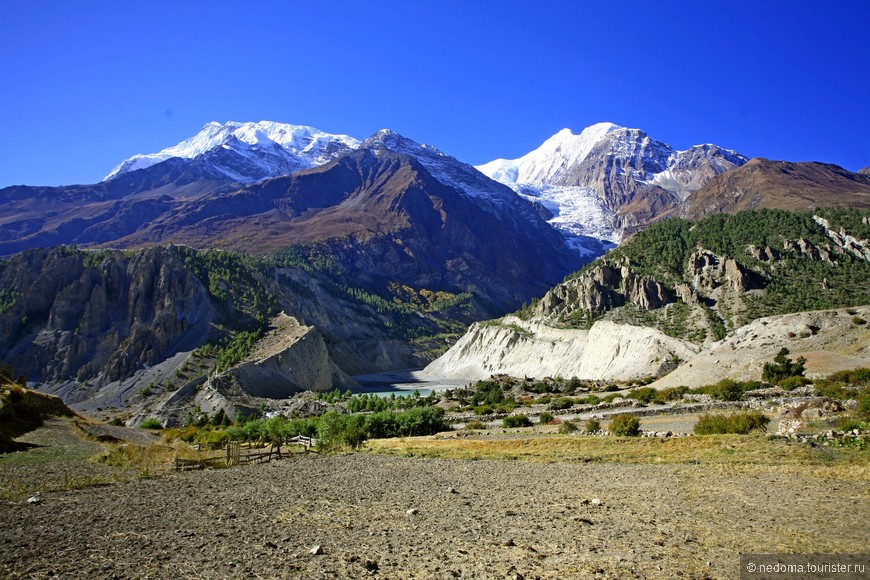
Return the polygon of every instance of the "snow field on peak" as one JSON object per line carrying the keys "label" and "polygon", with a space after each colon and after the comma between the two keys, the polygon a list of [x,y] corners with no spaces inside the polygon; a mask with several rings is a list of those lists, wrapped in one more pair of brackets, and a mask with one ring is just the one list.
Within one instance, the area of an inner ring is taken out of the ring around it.
{"label": "snow field on peak", "polygon": [[359,147],[360,141],[346,135],[333,135],[308,126],[286,124],[266,121],[254,123],[228,122],[222,125],[216,122],[207,123],[197,134],[175,145],[151,154],[137,154],[127,159],[117,166],[106,176],[105,181],[122,173],[146,168],[171,158],[192,159],[218,147],[230,149],[244,155],[244,151],[230,145],[233,140],[246,144],[251,149],[272,149],[279,148],[289,155],[310,166],[320,164],[329,160],[325,153],[326,147],[332,142],[340,142],[350,148]]}
{"label": "snow field on peak", "polygon": [[553,180],[566,171],[586,158],[598,142],[610,133],[624,128],[611,123],[599,123],[586,128],[578,135],[566,128],[561,130],[545,141],[540,147],[521,157],[513,160],[499,159],[477,166],[478,170],[490,177],[507,185],[520,184],[542,184]]}

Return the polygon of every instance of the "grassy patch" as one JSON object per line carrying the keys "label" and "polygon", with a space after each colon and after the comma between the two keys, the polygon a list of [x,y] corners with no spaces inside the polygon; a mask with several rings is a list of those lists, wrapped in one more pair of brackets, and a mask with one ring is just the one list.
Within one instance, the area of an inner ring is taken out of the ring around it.
{"label": "grassy patch", "polygon": [[440,439],[425,437],[370,441],[367,448],[376,453],[457,459],[489,459],[493,460],[516,459],[537,462],[600,462],[666,464],[694,464],[799,471],[809,475],[864,480],[870,479],[870,453],[852,449],[813,448],[807,445],[790,443],[760,435],[739,435],[699,436],[668,439],[620,437],[584,437],[553,435],[538,435],[533,437],[490,439]]}

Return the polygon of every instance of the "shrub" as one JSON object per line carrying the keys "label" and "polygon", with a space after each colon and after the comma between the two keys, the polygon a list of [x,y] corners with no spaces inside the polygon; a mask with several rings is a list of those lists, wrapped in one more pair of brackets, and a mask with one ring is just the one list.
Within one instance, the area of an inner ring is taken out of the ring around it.
{"label": "shrub", "polygon": [[688,392],[708,394],[719,400],[730,401],[736,401],[741,399],[744,392],[761,388],[762,383],[756,381],[740,382],[729,379],[725,379],[713,385],[707,385]]}
{"label": "shrub", "polygon": [[548,424],[554,420],[554,416],[551,413],[547,412],[542,412],[539,417],[539,424],[544,425]]}
{"label": "shrub", "polygon": [[486,428],[485,424],[480,421],[471,421],[466,424],[464,428],[467,430],[482,430]]}
{"label": "shrub", "polygon": [[597,432],[601,430],[601,425],[599,421],[595,418],[591,418],[586,421],[585,426],[585,433],[593,433]]}
{"label": "shrub", "polygon": [[853,416],[844,416],[839,422],[837,426],[838,430],[846,431],[850,431],[854,429],[863,430],[870,429],[870,422],[862,420]]}
{"label": "shrub", "polygon": [[602,402],[602,399],[596,395],[592,394],[581,399],[576,402],[583,404],[592,405],[596,405]]}
{"label": "shrub", "polygon": [[780,381],[795,376],[804,376],[806,359],[800,356],[795,362],[788,358],[789,350],[786,348],[782,348],[775,357],[773,362],[765,363],[763,369],[762,376],[763,380],[776,384]]}
{"label": "shrub", "polygon": [[813,382],[808,379],[802,376],[793,376],[780,380],[777,385],[785,390],[790,391],[810,383]]}
{"label": "shrub", "polygon": [[827,379],[832,382],[843,383],[860,386],[870,386],[870,368],[857,368],[850,370],[837,372],[830,375]]}
{"label": "shrub", "polygon": [[366,431],[371,438],[385,438],[393,436],[398,430],[398,423],[396,419],[396,415],[390,411],[384,411],[366,416],[365,421],[365,427]]}
{"label": "shrub", "polygon": [[694,429],[694,433],[700,435],[723,434],[746,434],[754,430],[765,430],[770,419],[759,411],[752,411],[748,412],[740,412],[726,415],[722,414],[716,415],[705,414],[701,416]]}
{"label": "shrub", "polygon": [[150,429],[159,430],[163,429],[163,426],[160,421],[154,418],[149,418],[140,423],[140,428],[146,429]]}
{"label": "shrub", "polygon": [[503,428],[512,428],[527,427],[532,425],[532,424],[528,416],[523,414],[516,415],[509,415],[503,419]]}
{"label": "shrub", "polygon": [[367,437],[364,427],[365,418],[361,415],[340,415],[332,410],[322,416],[318,425],[318,441],[320,450],[328,452],[336,451],[347,447],[354,449],[363,443]]}
{"label": "shrub", "polygon": [[553,410],[562,410],[570,408],[574,404],[574,400],[570,398],[566,397],[560,397],[551,400],[548,405],[548,409]]}
{"label": "shrub", "polygon": [[417,436],[430,435],[450,428],[443,420],[444,413],[442,409],[435,407],[415,407],[395,415],[395,419],[397,426],[397,432],[391,436]]}
{"label": "shrub", "polygon": [[651,387],[642,387],[631,390],[627,395],[627,397],[637,400],[645,404],[651,403],[657,397],[657,390]]}
{"label": "shrub", "polygon": [[640,421],[638,417],[630,414],[620,414],[612,418],[609,426],[609,430],[613,435],[620,436],[640,436]]}
{"label": "shrub", "polygon": [[493,407],[489,405],[482,405],[474,407],[474,413],[479,416],[492,414],[494,411]]}
{"label": "shrub", "polygon": [[207,429],[205,430],[200,430],[194,438],[194,443],[198,444],[203,447],[211,449],[219,449],[229,440],[229,436],[227,432],[223,430],[215,430]]}
{"label": "shrub", "polygon": [[858,400],[858,408],[856,411],[857,415],[866,419],[870,419],[870,389],[865,389],[860,396]]}
{"label": "shrub", "polygon": [[682,399],[685,394],[689,391],[689,388],[685,386],[681,386],[677,387],[659,390],[656,395],[654,402],[662,404],[668,402]]}
{"label": "shrub", "polygon": [[558,432],[562,434],[566,434],[574,432],[578,430],[577,424],[573,421],[564,421],[559,426]]}

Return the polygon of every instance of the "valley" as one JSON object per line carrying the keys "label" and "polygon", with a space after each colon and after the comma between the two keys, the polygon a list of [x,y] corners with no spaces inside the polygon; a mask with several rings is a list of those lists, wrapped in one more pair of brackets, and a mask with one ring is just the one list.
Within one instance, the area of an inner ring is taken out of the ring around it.
{"label": "valley", "polygon": [[[361,140],[308,127],[264,122],[207,124],[199,134],[154,154],[137,155],[120,163],[101,183],[53,188],[17,186],[0,191],[0,420],[0,500],[0,574],[11,577],[511,577],[736,577],[740,552],[860,552],[868,541],[866,526],[854,526],[842,513],[867,516],[870,413],[870,184],[867,176],[826,164],[767,161],[709,144],[678,151],[640,131],[602,122],[581,132],[562,130],[526,156],[473,166],[387,129]],[[231,465],[229,445],[270,446],[266,465]],[[180,473],[178,466],[223,468]]]}

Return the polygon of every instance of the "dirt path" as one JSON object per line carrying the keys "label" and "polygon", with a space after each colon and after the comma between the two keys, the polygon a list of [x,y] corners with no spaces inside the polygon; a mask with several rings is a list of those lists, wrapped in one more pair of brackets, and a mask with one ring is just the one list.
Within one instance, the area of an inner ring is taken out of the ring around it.
{"label": "dirt path", "polygon": [[[301,456],[265,465],[204,472],[177,473],[162,479],[133,481],[107,487],[44,494],[39,505],[20,501],[0,503],[0,577],[155,578],[522,578],[737,578],[738,553],[786,550],[798,552],[860,552],[870,545],[870,491],[868,484],[773,473],[749,475],[709,472],[707,467],[689,465],[541,464],[512,461],[464,461],[354,454],[329,456]],[[322,546],[322,556],[308,553],[316,545]],[[597,497],[603,504],[585,503]]]}

